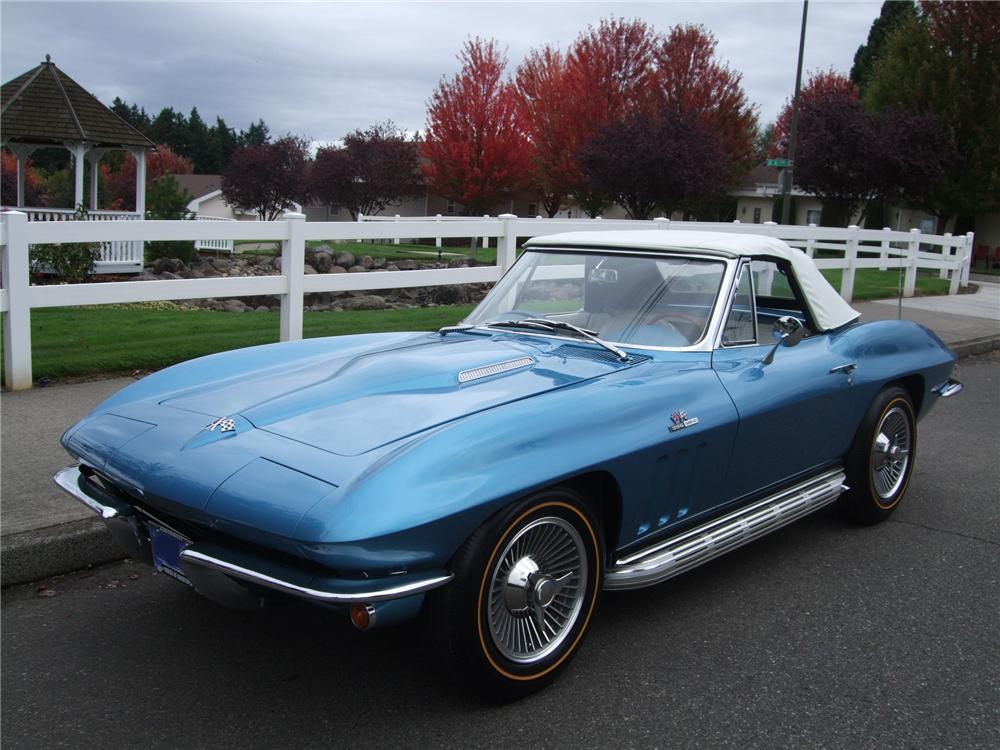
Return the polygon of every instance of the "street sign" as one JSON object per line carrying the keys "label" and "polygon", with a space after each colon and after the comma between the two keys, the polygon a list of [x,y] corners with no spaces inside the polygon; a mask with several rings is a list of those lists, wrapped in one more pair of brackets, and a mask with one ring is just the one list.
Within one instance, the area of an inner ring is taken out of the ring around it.
{"label": "street sign", "polygon": [[789,159],[781,157],[783,158],[767,158],[767,166],[772,167],[787,168],[789,165]]}

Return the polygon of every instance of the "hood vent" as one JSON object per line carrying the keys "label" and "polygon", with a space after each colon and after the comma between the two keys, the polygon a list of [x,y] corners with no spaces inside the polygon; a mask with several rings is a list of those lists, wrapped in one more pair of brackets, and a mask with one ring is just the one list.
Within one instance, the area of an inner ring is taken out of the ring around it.
{"label": "hood vent", "polygon": [[534,359],[530,357],[524,357],[516,359],[483,366],[467,370],[461,371],[458,376],[459,383],[466,383],[528,367],[534,364]]}

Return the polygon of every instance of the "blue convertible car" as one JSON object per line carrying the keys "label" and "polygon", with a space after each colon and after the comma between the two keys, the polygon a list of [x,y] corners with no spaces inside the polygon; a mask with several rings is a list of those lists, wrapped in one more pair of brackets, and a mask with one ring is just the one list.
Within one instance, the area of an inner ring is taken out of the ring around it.
{"label": "blue convertible car", "polygon": [[805,254],[769,237],[678,230],[557,234],[528,241],[521,257],[465,322],[436,332],[371,334],[282,343],[208,356],[152,374],[104,402],[62,438],[77,463],[56,475],[57,483],[102,516],[113,536],[128,553],[223,603],[252,607],[284,595],[342,608],[361,630],[422,614],[439,642],[442,661],[464,682],[500,699],[517,698],[549,682],[579,649],[602,590],[654,585],[835,501],[853,521],[872,524],[889,516],[905,494],[915,458],[917,420],[939,399],[962,390],[950,376],[956,358],[930,330],[908,321],[858,322],[858,314],[837,295]]}

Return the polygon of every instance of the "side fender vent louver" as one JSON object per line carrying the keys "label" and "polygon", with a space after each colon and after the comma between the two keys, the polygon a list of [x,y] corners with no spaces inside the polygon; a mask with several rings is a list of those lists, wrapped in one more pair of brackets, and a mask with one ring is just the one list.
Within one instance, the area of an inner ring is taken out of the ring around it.
{"label": "side fender vent louver", "polygon": [[530,357],[525,357],[516,359],[483,366],[467,370],[461,371],[458,376],[459,383],[465,383],[490,377],[529,367],[534,364],[534,359]]}

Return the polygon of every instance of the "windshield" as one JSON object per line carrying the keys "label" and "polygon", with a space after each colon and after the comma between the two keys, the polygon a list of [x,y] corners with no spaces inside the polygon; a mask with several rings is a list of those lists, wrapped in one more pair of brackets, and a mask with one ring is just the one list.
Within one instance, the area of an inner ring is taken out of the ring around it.
{"label": "windshield", "polygon": [[704,337],[725,270],[724,262],[682,257],[651,257],[608,254],[528,250],[466,320],[466,324],[482,326],[497,322],[533,318],[560,321],[592,331],[605,341],[643,346],[682,347],[693,345]]}

